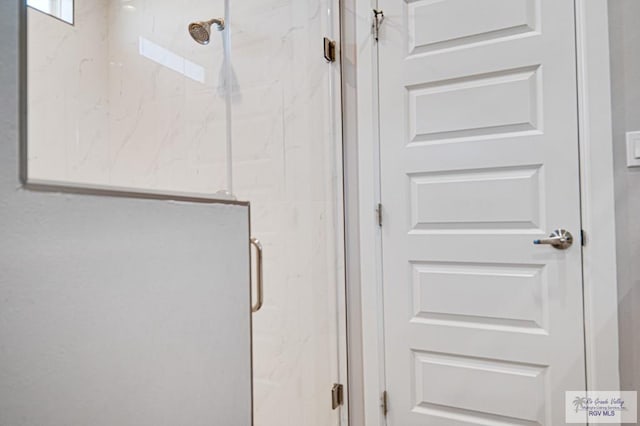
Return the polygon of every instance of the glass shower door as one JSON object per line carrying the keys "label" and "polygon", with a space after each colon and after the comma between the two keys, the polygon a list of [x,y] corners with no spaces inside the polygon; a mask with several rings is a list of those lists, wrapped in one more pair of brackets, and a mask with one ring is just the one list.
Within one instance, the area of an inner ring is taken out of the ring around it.
{"label": "glass shower door", "polygon": [[[265,303],[253,320],[255,424],[259,426],[335,426],[346,419],[346,408],[332,409],[331,390],[335,383],[346,384],[342,203],[339,71],[338,65],[325,62],[322,50],[323,37],[337,38],[337,0],[247,0],[231,3],[227,0],[76,0],[73,25],[30,8],[29,13],[29,122],[27,178],[32,183],[201,195],[251,201],[252,234],[264,244]],[[196,43],[187,30],[189,23],[223,17],[227,20],[225,32],[211,31],[209,44]]]}
{"label": "glass shower door", "polygon": [[264,271],[265,305],[254,317],[254,368],[255,424],[259,426],[322,426],[337,425],[346,418],[346,409],[332,409],[331,390],[334,383],[345,383],[344,320],[340,315],[344,292],[341,144],[339,113],[339,67],[324,60],[322,48],[323,36],[338,38],[332,24],[337,21],[337,2],[314,0],[247,0],[231,3],[229,27],[231,32],[233,173],[234,193],[240,199],[250,200],[252,207],[252,232],[265,246]]}

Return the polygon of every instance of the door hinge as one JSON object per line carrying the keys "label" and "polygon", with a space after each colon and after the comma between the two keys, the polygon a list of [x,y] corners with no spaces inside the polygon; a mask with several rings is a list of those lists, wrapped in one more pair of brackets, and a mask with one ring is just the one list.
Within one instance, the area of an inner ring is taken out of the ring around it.
{"label": "door hinge", "polygon": [[378,42],[379,40],[379,35],[381,26],[384,20],[384,14],[383,10],[373,9],[374,18],[373,23],[373,33],[375,41]]}
{"label": "door hinge", "polygon": [[336,42],[326,37],[324,37],[324,58],[329,62],[335,62],[336,58]]}
{"label": "door hinge", "polygon": [[341,384],[334,384],[331,391],[332,407],[333,410],[337,409],[338,407],[343,405],[344,403],[344,394],[343,385]]}
{"label": "door hinge", "polygon": [[381,406],[383,413],[384,416],[386,417],[388,413],[388,395],[387,391],[383,391],[381,398]]}
{"label": "door hinge", "polygon": [[587,236],[585,231],[581,229],[580,233],[581,239],[581,244],[582,246],[586,246],[587,240]]}
{"label": "door hinge", "polygon": [[377,222],[379,227],[382,227],[383,223],[383,215],[382,204],[380,203],[379,202],[376,208],[376,216]]}

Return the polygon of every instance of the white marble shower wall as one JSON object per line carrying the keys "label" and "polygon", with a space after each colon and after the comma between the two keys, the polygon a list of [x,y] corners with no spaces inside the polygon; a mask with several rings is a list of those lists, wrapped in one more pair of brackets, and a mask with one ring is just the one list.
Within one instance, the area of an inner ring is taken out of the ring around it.
{"label": "white marble shower wall", "polygon": [[329,426],[339,424],[339,413],[330,407],[330,388],[339,378],[337,307],[337,293],[341,287],[343,274],[340,203],[340,140],[332,114],[339,103],[331,78],[336,67],[323,60],[322,37],[329,34],[331,2],[315,0],[246,0],[231,3],[232,66],[236,79],[232,107],[234,191],[239,198],[250,200],[252,207],[252,232],[265,245],[265,306],[254,317],[254,359],[255,421],[257,426]]}
{"label": "white marble shower wall", "polygon": [[73,26],[34,9],[28,8],[28,108],[29,174],[32,178],[59,181],[76,181],[90,183],[107,183],[109,178],[108,99],[108,73],[109,69],[107,33],[108,23],[108,0],[76,0],[76,22]]}
{"label": "white marble shower wall", "polygon": [[218,89],[224,60],[219,34],[214,34],[212,45],[200,46],[187,35],[188,22],[224,15],[224,0],[75,0],[76,18],[73,26],[32,9],[28,12],[29,126],[28,138],[29,156],[29,178],[40,181],[53,181],[194,193],[213,193],[227,188],[225,94]]}
{"label": "white marble shower wall", "polygon": [[110,119],[111,161],[114,184],[132,185],[138,187],[209,193],[226,188],[226,125],[224,93],[219,93],[218,87],[223,61],[221,36],[215,32],[210,46],[197,45],[188,35],[187,26],[189,22],[207,19],[224,14],[224,0],[199,0],[161,1],[121,0],[110,2],[109,38],[110,42]]}

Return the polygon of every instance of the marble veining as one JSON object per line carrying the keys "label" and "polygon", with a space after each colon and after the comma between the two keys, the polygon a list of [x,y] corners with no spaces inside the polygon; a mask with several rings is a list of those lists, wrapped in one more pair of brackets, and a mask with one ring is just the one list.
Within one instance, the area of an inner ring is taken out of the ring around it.
{"label": "marble veining", "polygon": [[[29,35],[29,178],[42,180],[197,193],[214,193],[227,188],[226,134],[224,93],[219,93],[219,76],[223,65],[222,42],[214,39],[211,45],[205,47],[193,43],[185,29],[189,21],[224,10],[224,0],[141,1],[76,0],[76,23],[72,26],[30,9],[28,13]],[[155,58],[143,55],[145,49],[156,49]],[[194,68],[200,77],[193,78]]]}
{"label": "marble veining", "polygon": [[256,426],[321,426],[338,424],[338,413],[331,410],[328,398],[330,388],[338,377],[335,296],[338,286],[336,271],[342,270],[337,235],[336,201],[338,196],[335,155],[340,145],[331,131],[331,105],[330,68],[319,53],[318,42],[327,31],[327,2],[290,0],[250,1],[231,3],[232,60],[237,76],[240,95],[233,103],[234,178],[236,195],[252,202],[252,231],[266,246],[265,282],[267,296],[264,308],[254,319],[254,365]]}

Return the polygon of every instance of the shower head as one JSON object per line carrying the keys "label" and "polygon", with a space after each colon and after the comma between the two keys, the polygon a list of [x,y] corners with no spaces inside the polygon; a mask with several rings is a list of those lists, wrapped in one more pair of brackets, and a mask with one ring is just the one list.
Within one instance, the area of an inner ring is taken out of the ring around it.
{"label": "shower head", "polygon": [[208,21],[204,21],[194,22],[190,24],[188,28],[191,36],[194,40],[200,44],[205,45],[209,44],[211,33],[211,26],[214,25],[217,30],[221,31],[225,29],[224,19],[220,18],[220,19],[215,18]]}

